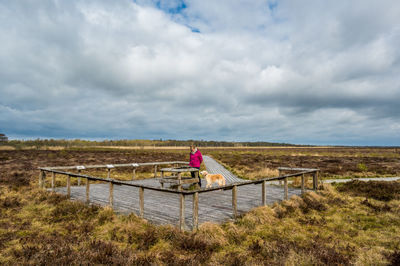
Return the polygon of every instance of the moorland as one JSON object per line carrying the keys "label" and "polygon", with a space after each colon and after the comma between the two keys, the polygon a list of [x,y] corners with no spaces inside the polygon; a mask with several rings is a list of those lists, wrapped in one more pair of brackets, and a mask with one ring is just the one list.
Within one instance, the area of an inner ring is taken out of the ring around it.
{"label": "moorland", "polygon": [[[107,207],[88,206],[83,203],[69,200],[66,197],[37,189],[38,166],[103,164],[179,160],[188,160],[188,149],[132,149],[93,147],[72,147],[56,149],[40,148],[0,150],[0,264],[44,265],[65,264],[132,264],[195,265],[199,264],[218,265],[308,265],[313,264],[336,265],[400,265],[400,182],[366,182],[354,181],[343,184],[323,185],[318,193],[308,192],[302,197],[293,197],[289,200],[271,206],[255,208],[235,221],[228,221],[223,224],[203,223],[197,232],[181,232],[172,226],[156,226],[139,218],[135,214],[125,215],[117,214]],[[277,174],[276,168],[280,166],[290,166],[320,168],[322,178],[354,178],[392,176],[400,176],[400,149],[392,148],[327,147],[213,148],[199,147],[203,153],[209,154],[242,178],[255,179]],[[140,168],[142,176],[150,177],[152,168]],[[124,169],[119,175],[124,176]]]}

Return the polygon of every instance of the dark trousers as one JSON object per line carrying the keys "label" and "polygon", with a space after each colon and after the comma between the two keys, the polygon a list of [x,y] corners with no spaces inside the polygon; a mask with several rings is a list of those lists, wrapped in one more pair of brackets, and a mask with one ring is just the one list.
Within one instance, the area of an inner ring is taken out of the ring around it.
{"label": "dark trousers", "polygon": [[[200,174],[198,171],[198,176],[199,182],[198,183],[201,188],[201,181]],[[195,172],[191,172],[191,177],[194,178],[195,178]],[[193,168],[197,168],[198,170],[201,168],[197,167],[193,167]]]}

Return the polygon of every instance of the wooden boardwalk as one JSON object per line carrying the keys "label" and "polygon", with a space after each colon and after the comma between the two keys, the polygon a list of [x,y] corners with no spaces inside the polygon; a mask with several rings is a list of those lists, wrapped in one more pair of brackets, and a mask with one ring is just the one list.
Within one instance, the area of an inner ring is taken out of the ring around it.
{"label": "wooden boardwalk", "polygon": [[[179,222],[179,195],[157,191],[145,190],[144,205],[144,218],[156,224],[170,224],[177,225]],[[208,221],[220,223],[232,219],[232,193],[229,189],[225,191],[213,191],[199,194],[199,224]],[[114,185],[114,208],[116,212],[125,213],[134,213],[139,214],[139,189],[134,187],[122,186]],[[254,207],[261,206],[261,185],[246,185],[237,188],[237,197],[238,213],[241,214],[247,212]],[[109,205],[108,197],[109,193],[109,184],[91,184],[90,189],[90,203],[104,206]],[[267,187],[267,204],[272,204],[283,199],[284,192],[282,187],[272,185]],[[185,196],[185,222],[188,226],[192,224],[192,196]],[[71,199],[85,201],[85,186],[71,186]],[[298,189],[289,189],[289,197],[293,195],[300,195],[301,191]],[[159,185],[158,179],[145,180],[148,185]],[[66,194],[66,187],[56,188],[56,192]]]}
{"label": "wooden boardwalk", "polygon": [[[146,189],[144,197],[144,218],[155,224],[166,224],[179,225],[180,204],[180,195]],[[232,190],[217,190],[199,194],[199,206],[198,210],[199,224],[207,221],[220,223],[229,220],[233,219],[232,206]],[[113,199],[114,205],[114,211],[127,214],[132,213],[139,214],[139,188],[135,187],[120,185],[114,185]],[[253,208],[262,205],[261,198],[262,184],[251,184],[237,187],[237,207],[239,215],[249,211]],[[104,206],[109,205],[109,184],[94,183],[90,185],[90,203]],[[227,183],[242,182],[244,181],[231,173],[210,157],[204,155],[204,160],[207,170],[211,173],[221,173],[226,177]],[[267,204],[272,204],[281,201],[284,197],[284,188],[276,185],[268,185],[266,190],[267,196]],[[191,229],[192,222],[193,200],[193,195],[185,195],[185,219],[186,229]],[[85,201],[86,193],[86,186],[71,186],[71,199]],[[159,177],[150,179],[130,181],[128,182],[150,186],[160,187]],[[289,188],[288,193],[289,197],[293,195],[300,195],[302,190]],[[56,188],[55,192],[66,194],[68,190],[64,187]],[[202,183],[202,189],[206,185],[205,179]]]}
{"label": "wooden boardwalk", "polygon": [[221,174],[225,177],[226,181],[227,184],[239,182],[243,181],[243,179],[239,178],[235,175],[229,171],[220,164],[210,157],[205,155],[203,157],[207,172],[211,174]]}

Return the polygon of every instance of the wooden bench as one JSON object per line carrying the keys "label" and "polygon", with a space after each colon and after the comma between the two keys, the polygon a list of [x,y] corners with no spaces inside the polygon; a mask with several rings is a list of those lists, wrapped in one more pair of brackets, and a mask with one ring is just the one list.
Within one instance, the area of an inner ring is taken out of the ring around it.
{"label": "wooden bench", "polygon": [[[179,168],[166,168],[160,169],[161,175],[160,181],[161,187],[164,187],[165,182],[166,183],[173,184],[178,186],[178,190],[181,190],[183,184],[194,184],[199,182],[199,171],[197,168],[185,167],[181,167]],[[196,173],[194,178],[190,177],[183,177],[182,174],[186,172],[192,172]],[[173,174],[167,177],[165,173],[169,173],[168,172]]]}

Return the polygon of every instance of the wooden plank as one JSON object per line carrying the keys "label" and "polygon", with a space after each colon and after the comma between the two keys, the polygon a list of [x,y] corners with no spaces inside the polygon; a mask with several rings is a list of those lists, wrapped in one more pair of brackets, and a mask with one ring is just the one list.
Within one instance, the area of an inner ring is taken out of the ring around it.
{"label": "wooden plank", "polygon": [[184,231],[185,225],[185,196],[184,194],[180,194],[180,204],[179,225],[179,229],[182,231]]}
{"label": "wooden plank", "polygon": [[197,192],[193,194],[193,220],[192,225],[193,223],[192,230],[197,231],[198,229],[198,198],[198,194]]}
{"label": "wooden plank", "polygon": [[265,180],[262,184],[262,206],[266,206],[266,201],[267,203],[266,198],[266,182]]}
{"label": "wooden plank", "polygon": [[143,218],[144,216],[144,188],[140,187],[142,188],[139,188],[139,199],[140,217]]}
{"label": "wooden plank", "polygon": [[114,192],[113,194],[114,190],[114,186],[113,182],[109,182],[109,204],[112,208],[114,204],[114,194],[113,196]]}
{"label": "wooden plank", "polygon": [[88,179],[86,179],[86,202],[85,200],[86,204],[88,204],[90,203],[90,180]]}
{"label": "wooden plank", "polygon": [[233,214],[233,218],[236,219],[237,217],[237,186],[233,186],[232,191],[232,204]]}
{"label": "wooden plank", "polygon": [[288,181],[286,177],[284,180],[284,199],[287,200],[288,200]]}

